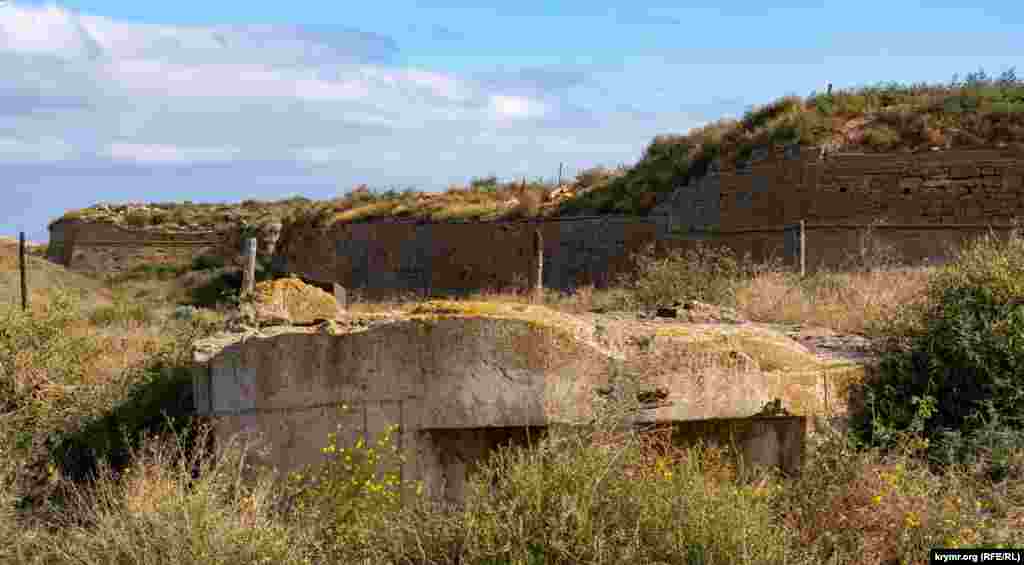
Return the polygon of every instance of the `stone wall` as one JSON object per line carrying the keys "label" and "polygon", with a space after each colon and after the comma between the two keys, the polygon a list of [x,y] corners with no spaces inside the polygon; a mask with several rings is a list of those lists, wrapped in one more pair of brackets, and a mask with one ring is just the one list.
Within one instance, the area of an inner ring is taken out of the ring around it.
{"label": "stone wall", "polygon": [[667,237],[667,223],[663,217],[634,218],[600,217],[540,222],[507,222],[443,224],[383,223],[342,225],[328,230],[284,230],[277,252],[277,268],[320,281],[335,281],[345,286],[383,294],[407,292],[446,294],[457,294],[487,288],[499,288],[525,283],[534,261],[533,234],[537,230],[541,231],[544,248],[544,285],[549,288],[567,289],[586,284],[605,286],[630,268],[630,252],[637,251],[647,244]]}
{"label": "stone wall", "polygon": [[[891,225],[874,230],[874,235],[912,262],[946,260],[949,250],[986,231],[986,225],[1004,225],[1024,214],[1024,154],[1010,149],[964,150],[891,154],[823,154],[814,148],[793,146],[772,151],[756,151],[746,163],[722,169],[714,164],[706,176],[678,189],[648,217],[578,217],[539,221],[421,224],[397,222],[346,224],[325,228],[285,226],[274,256],[277,267],[313,281],[334,282],[372,294],[415,293],[454,294],[488,288],[507,288],[527,282],[533,260],[533,232],[541,231],[544,245],[544,286],[564,290],[588,284],[604,287],[630,268],[629,254],[654,241],[677,247],[691,247],[702,241],[727,245],[757,261],[776,256],[789,265],[797,264],[795,232],[784,228],[805,220],[808,269],[841,266],[860,246],[864,225],[881,220]],[[51,228],[51,258],[80,270],[119,270],[136,261],[161,262],[183,261],[211,251],[236,256],[239,243],[237,232],[160,233],[128,229],[108,224],[85,224],[64,221]]]}
{"label": "stone wall", "polygon": [[[200,255],[216,255],[231,261],[236,260],[241,252],[241,230],[237,227],[214,230],[176,231],[131,228],[111,223],[89,222],[62,220],[51,225],[47,255],[50,260],[77,271],[100,273],[114,273],[124,271],[141,264],[159,264],[174,265],[187,264]],[[260,252],[268,255],[273,253],[280,227],[272,224],[255,234],[260,241]]]}
{"label": "stone wall", "polygon": [[873,226],[833,224],[810,225],[806,230],[807,268],[812,271],[825,267],[840,267],[855,260],[861,249],[871,249],[872,245],[889,253],[903,263],[913,265],[940,265],[953,257],[956,249],[960,248],[974,239],[991,234],[1003,240],[1014,230],[1013,226],[957,225],[940,224],[928,225],[884,224]]}
{"label": "stone wall", "polygon": [[836,154],[823,156],[817,151],[796,146],[756,155],[749,163],[723,170],[713,167],[705,177],[679,188],[665,208],[674,218],[672,227],[684,230],[714,228],[724,231],[789,224],[804,220],[808,223],[867,223],[879,219],[902,224],[1006,224],[1014,217],[1024,215],[1024,154],[1016,150],[966,150],[889,154]]}
{"label": "stone wall", "polygon": [[[788,264],[796,264],[796,247],[784,228],[805,220],[808,269],[839,267],[860,250],[869,231],[879,244],[893,248],[907,263],[940,263],[950,258],[952,250],[991,230],[1004,237],[1011,229],[1010,222],[1024,215],[1024,154],[1015,150],[965,150],[894,154],[838,154],[822,156],[816,149],[792,147],[755,155],[751,162],[725,170],[712,169],[707,176],[678,189],[661,210],[671,215],[670,228],[682,242],[711,241],[729,246],[756,259],[779,256]],[[866,226],[878,222],[885,223],[868,230]]]}
{"label": "stone wall", "polygon": [[89,272],[119,272],[140,264],[178,264],[187,263],[197,256],[209,253],[221,254],[226,239],[225,234],[212,231],[198,232],[159,232],[126,228],[112,223],[90,223],[74,221],[62,221],[51,226],[48,256],[51,260],[64,265],[73,270]]}

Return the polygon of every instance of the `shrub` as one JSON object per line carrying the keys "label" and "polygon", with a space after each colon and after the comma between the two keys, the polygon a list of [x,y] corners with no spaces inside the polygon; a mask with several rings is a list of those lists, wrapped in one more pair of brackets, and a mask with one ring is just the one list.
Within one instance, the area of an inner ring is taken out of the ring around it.
{"label": "shrub", "polygon": [[794,123],[783,123],[778,125],[772,130],[769,138],[772,143],[779,144],[785,144],[792,143],[800,139],[800,130]]}
{"label": "shrub", "polygon": [[222,256],[216,255],[201,255],[194,258],[191,266],[191,270],[196,271],[211,270],[223,268],[225,265],[225,260]]}
{"label": "shrub", "polygon": [[[599,425],[582,429],[555,429],[536,446],[502,448],[485,464],[471,481],[471,494],[459,522],[463,556],[470,562],[501,563],[628,563],[783,563],[787,544],[785,531],[775,522],[767,499],[753,495],[752,490],[734,482],[733,470],[716,457],[712,450],[692,449],[666,457],[640,471],[644,454],[638,432],[621,432],[618,438]],[[724,481],[715,476],[720,473],[727,477]]]}
{"label": "shrub", "polygon": [[124,222],[128,225],[136,227],[142,227],[150,224],[151,217],[147,212],[140,210],[135,210],[125,215]]}
{"label": "shrub", "polygon": [[197,286],[188,290],[190,305],[207,308],[214,308],[221,304],[237,304],[242,281],[241,270],[213,270],[214,276]]}
{"label": "shrub", "polygon": [[[235,268],[213,268],[204,271],[202,276],[197,277],[194,281],[194,285],[187,289],[188,305],[204,308],[215,308],[221,305],[237,305],[240,297],[242,278],[242,270]],[[254,283],[261,282],[272,279],[281,274],[276,272],[273,267],[271,257],[257,257]]]}
{"label": "shrub", "polygon": [[330,553],[348,552],[350,559],[370,545],[378,533],[387,529],[387,519],[401,509],[403,489],[411,496],[422,494],[422,485],[401,482],[398,471],[405,459],[391,439],[398,427],[391,426],[372,444],[367,443],[361,435],[353,447],[338,446],[338,433],[346,431],[339,426],[337,432],[329,433],[328,444],[321,451],[325,458],[322,462],[289,474],[285,488],[291,501],[290,511],[302,524],[309,524],[325,542]]}
{"label": "shrub", "polygon": [[101,327],[130,323],[144,324],[153,321],[153,316],[145,304],[128,302],[124,299],[118,299],[113,305],[101,306],[94,310],[89,316],[89,321],[94,324]]}
{"label": "shrub", "polygon": [[518,195],[518,203],[513,211],[513,215],[524,218],[534,217],[538,215],[543,195],[537,190],[529,188],[521,191]]}
{"label": "shrub", "polygon": [[799,111],[804,102],[797,96],[786,96],[775,101],[765,106],[753,109],[749,111],[745,114],[741,124],[746,130],[751,131],[755,130],[773,121],[786,114],[790,114]]}
{"label": "shrub", "polygon": [[578,187],[587,188],[594,186],[612,176],[612,172],[605,168],[600,166],[584,170],[578,173],[575,179],[575,182]]}
{"label": "shrub", "polygon": [[489,175],[491,176],[470,179],[470,189],[478,191],[492,192],[497,190],[498,186],[498,178],[494,175]]}
{"label": "shrub", "polygon": [[679,300],[693,299],[726,306],[734,306],[738,286],[742,281],[772,266],[767,265],[753,265],[749,255],[739,258],[728,246],[714,246],[698,242],[695,247],[687,250],[673,249],[665,253],[650,245],[632,257],[635,265],[635,274],[623,278],[621,282],[632,291],[632,298],[639,306],[648,308],[672,303]]}
{"label": "shrub", "polygon": [[1018,409],[1024,397],[1024,352],[1019,336],[1024,334],[1024,239],[1014,236],[1004,243],[989,235],[961,249],[953,262],[945,266],[929,281],[927,302],[905,315],[906,321],[892,327],[894,339],[890,340],[878,379],[867,384],[865,391],[868,406],[857,422],[858,437],[874,445],[890,445],[903,433],[920,433],[932,442],[931,455],[940,463],[950,463],[969,456],[969,441],[959,441],[957,437],[973,440],[983,429],[1023,430],[1024,424]]}
{"label": "shrub", "polygon": [[[75,331],[80,313],[78,303],[71,294],[57,290],[45,308],[39,311],[23,312],[19,309],[0,307],[0,420],[0,453],[16,462],[15,477],[36,485],[45,480],[45,461],[47,446],[75,428],[83,415],[90,413],[102,392],[86,385],[90,382],[90,368],[102,352],[94,336]],[[17,492],[24,494],[20,484]],[[27,470],[24,476],[19,470]]]}
{"label": "shrub", "polygon": [[101,403],[92,400],[92,409],[83,415],[74,426],[68,426],[59,437],[52,437],[50,456],[65,477],[77,481],[94,478],[99,467],[106,465],[115,471],[120,471],[131,463],[131,451],[140,445],[143,436],[187,438],[195,429],[190,427],[194,408],[192,393],[192,348],[196,340],[210,335],[222,326],[222,317],[208,311],[200,311],[183,320],[163,325],[162,330],[165,340],[139,364],[121,368],[123,373],[114,386],[107,386],[109,399]]}
{"label": "shrub", "polygon": [[[21,553],[33,562],[60,563],[74,561],[88,563],[165,563],[173,565],[216,563],[308,563],[309,546],[303,543],[307,536],[280,521],[273,474],[249,463],[255,451],[236,437],[211,452],[206,451],[207,441],[192,442],[182,435],[149,441],[133,453],[131,466],[120,474],[104,467],[90,488],[70,487],[68,504],[59,530],[19,538]],[[189,435],[208,437],[212,432],[207,425]]]}
{"label": "shrub", "polygon": [[834,98],[830,95],[819,95],[812,98],[811,102],[819,113],[826,116],[832,116],[836,111],[836,106],[834,102]]}
{"label": "shrub", "polygon": [[840,434],[831,434],[807,453],[800,478],[786,483],[776,500],[777,508],[811,563],[927,563],[928,549],[936,547],[1012,547],[1022,539],[1020,531],[1014,531],[1012,515],[997,501],[1005,497],[1017,504],[1021,493],[998,496],[990,483],[978,482],[968,473],[958,470],[937,474],[916,455],[923,445],[919,438],[909,437],[897,445],[899,449],[887,454],[877,450],[858,450]]}
{"label": "shrub", "polygon": [[888,150],[900,142],[900,133],[890,126],[883,124],[872,124],[864,130],[864,141],[875,150],[882,151]]}
{"label": "shrub", "polygon": [[51,393],[61,393],[59,385],[75,385],[85,378],[85,362],[97,352],[96,343],[89,338],[72,334],[68,331],[79,313],[77,302],[71,294],[57,291],[42,312],[23,312],[19,309],[5,307],[0,310],[0,413],[16,416],[11,427],[5,427],[4,432],[18,429],[15,423],[22,417],[34,418],[42,415],[37,411],[46,410],[45,401],[57,399],[59,394],[47,399],[39,392],[56,384]]}

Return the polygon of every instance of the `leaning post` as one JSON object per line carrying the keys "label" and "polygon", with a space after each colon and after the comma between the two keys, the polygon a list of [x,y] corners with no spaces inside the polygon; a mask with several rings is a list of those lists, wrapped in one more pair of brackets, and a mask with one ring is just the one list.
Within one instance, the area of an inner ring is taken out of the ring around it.
{"label": "leaning post", "polygon": [[255,238],[247,238],[245,248],[245,265],[243,273],[242,289],[241,293],[243,297],[251,295],[254,287],[257,239]]}
{"label": "leaning post", "polygon": [[805,220],[801,219],[799,222],[799,258],[800,274],[802,278],[806,275],[806,241]]}
{"label": "leaning post", "polygon": [[27,311],[28,307],[27,265],[26,256],[26,247],[25,232],[21,231],[19,234],[19,267],[20,277],[21,299],[21,303],[23,311]]}

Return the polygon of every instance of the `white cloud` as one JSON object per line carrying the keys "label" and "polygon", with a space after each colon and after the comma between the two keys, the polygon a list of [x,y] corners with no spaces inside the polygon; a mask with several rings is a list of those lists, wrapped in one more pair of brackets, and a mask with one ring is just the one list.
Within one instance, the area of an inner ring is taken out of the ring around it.
{"label": "white cloud", "polygon": [[98,47],[89,35],[85,33],[78,18],[74,15],[56,6],[52,6],[36,9],[24,9],[10,3],[0,5],[0,46],[11,51],[30,54],[54,54],[66,57],[85,57],[94,56]]}
{"label": "white cloud", "polygon": [[68,143],[60,139],[54,138],[44,138],[32,140],[28,140],[12,137],[0,137],[0,161],[9,162],[26,162],[24,163],[62,161],[72,158],[75,154],[74,148]]}
{"label": "white cloud", "polygon": [[543,116],[545,111],[544,105],[538,101],[534,101],[528,98],[520,96],[494,95],[490,98],[492,111],[500,118],[514,119],[538,117]]}
{"label": "white cloud", "polygon": [[233,147],[183,147],[171,145],[155,144],[113,143],[107,147],[103,154],[114,160],[156,164],[164,163],[217,162],[230,161],[240,153],[240,149]]}
{"label": "white cloud", "polygon": [[313,164],[324,164],[332,162],[341,155],[341,148],[333,147],[305,147],[293,151],[292,153],[297,160]]}
{"label": "white cloud", "polygon": [[134,94],[180,98],[276,98],[321,101],[336,101],[359,100],[371,96],[370,86],[355,74],[335,80],[325,80],[317,77],[314,68],[276,68],[258,64],[222,63],[198,65],[147,59],[125,59],[109,62],[101,67],[109,83]]}

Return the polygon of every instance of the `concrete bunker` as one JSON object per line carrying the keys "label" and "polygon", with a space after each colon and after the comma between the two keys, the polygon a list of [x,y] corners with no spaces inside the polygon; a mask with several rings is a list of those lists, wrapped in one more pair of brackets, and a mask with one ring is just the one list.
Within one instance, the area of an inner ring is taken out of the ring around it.
{"label": "concrete bunker", "polygon": [[[403,481],[422,481],[428,496],[457,503],[465,496],[466,480],[480,462],[501,444],[522,444],[542,436],[547,426],[585,422],[592,416],[594,392],[614,382],[616,371],[638,360],[637,370],[649,370],[652,363],[661,370],[654,378],[665,392],[664,400],[637,415],[636,423],[670,422],[681,440],[702,437],[734,446],[749,463],[775,465],[789,471],[799,469],[808,415],[820,413],[825,386],[821,379],[785,379],[777,372],[762,370],[746,356],[711,354],[711,358],[739,360],[731,366],[710,367],[707,354],[699,358],[700,375],[678,362],[683,354],[650,360],[626,346],[629,329],[610,322],[595,341],[593,325],[586,320],[537,306],[442,302],[428,304],[397,316],[349,322],[349,328],[332,334],[314,327],[277,327],[242,335],[222,335],[197,347],[194,385],[198,413],[216,416],[218,437],[245,431],[260,433],[269,448],[264,462],[285,471],[320,461],[328,434],[340,429],[339,444],[353,445],[359,436],[372,438],[397,425],[396,444],[406,460],[399,472]],[[796,415],[758,414],[774,398],[804,411]],[[685,350],[670,343],[688,332],[667,332],[661,351]]]}

